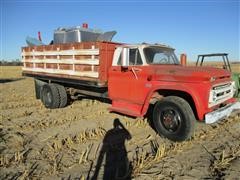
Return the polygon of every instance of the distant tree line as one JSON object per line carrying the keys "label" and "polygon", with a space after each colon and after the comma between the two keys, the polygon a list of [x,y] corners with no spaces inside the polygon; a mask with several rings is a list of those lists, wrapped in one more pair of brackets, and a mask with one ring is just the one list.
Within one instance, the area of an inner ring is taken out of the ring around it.
{"label": "distant tree line", "polygon": [[240,61],[233,61],[235,62],[230,62],[233,64],[240,64]]}
{"label": "distant tree line", "polygon": [[10,61],[2,60],[0,62],[0,66],[22,66],[22,62],[18,59],[14,59],[16,60],[8,60]]}

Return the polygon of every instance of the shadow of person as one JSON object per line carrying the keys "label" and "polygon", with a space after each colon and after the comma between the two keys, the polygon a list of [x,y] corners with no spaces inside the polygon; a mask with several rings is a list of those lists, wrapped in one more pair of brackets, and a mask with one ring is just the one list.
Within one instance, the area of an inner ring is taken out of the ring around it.
{"label": "shadow of person", "polygon": [[102,147],[100,151],[95,170],[93,177],[90,179],[94,180],[97,179],[104,157],[105,155],[105,160],[103,178],[104,180],[127,179],[131,179],[131,173],[132,169],[127,156],[127,151],[125,145],[125,140],[129,140],[131,139],[131,135],[128,131],[119,120],[117,117],[115,120],[114,118],[113,128],[108,131],[107,132],[103,140]]}

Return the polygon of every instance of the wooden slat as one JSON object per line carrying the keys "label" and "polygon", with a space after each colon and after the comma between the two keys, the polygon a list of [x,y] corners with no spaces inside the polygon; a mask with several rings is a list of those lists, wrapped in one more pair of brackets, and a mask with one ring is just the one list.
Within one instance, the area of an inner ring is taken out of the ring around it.
{"label": "wooden slat", "polygon": [[54,69],[50,69],[34,68],[25,68],[23,67],[22,69],[23,71],[38,72],[46,73],[57,74],[71,75],[78,76],[89,77],[98,78],[99,74],[98,72],[86,71],[82,72],[70,70]]}
{"label": "wooden slat", "polygon": [[84,49],[80,50],[68,50],[52,51],[33,51],[29,52],[23,51],[21,55],[24,56],[53,56],[70,55],[99,55],[99,49]]}
{"label": "wooden slat", "polygon": [[99,59],[86,59],[82,60],[66,59],[63,60],[59,59],[28,59],[26,60],[27,59],[21,61],[27,63],[27,62],[36,63],[52,63],[67,64],[79,64],[94,65],[99,65]]}

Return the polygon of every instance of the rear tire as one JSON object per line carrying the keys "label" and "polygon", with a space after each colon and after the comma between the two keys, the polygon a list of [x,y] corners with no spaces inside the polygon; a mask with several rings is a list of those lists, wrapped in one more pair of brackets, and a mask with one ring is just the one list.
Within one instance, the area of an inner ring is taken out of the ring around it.
{"label": "rear tire", "polygon": [[41,90],[41,100],[45,107],[47,108],[54,109],[59,107],[60,103],[60,98],[59,91],[56,85],[54,84],[44,84]]}
{"label": "rear tire", "polygon": [[68,101],[68,99],[66,91],[64,87],[64,86],[57,84],[55,84],[58,90],[60,101],[59,108],[62,108],[66,106]]}
{"label": "rear tire", "polygon": [[153,113],[153,122],[156,129],[158,133],[171,140],[176,141],[183,141],[188,139],[192,136],[194,129],[194,125],[195,117],[191,108],[187,101],[179,97],[175,96],[169,96],[164,98],[162,98],[164,99],[158,102],[157,102],[154,108]]}

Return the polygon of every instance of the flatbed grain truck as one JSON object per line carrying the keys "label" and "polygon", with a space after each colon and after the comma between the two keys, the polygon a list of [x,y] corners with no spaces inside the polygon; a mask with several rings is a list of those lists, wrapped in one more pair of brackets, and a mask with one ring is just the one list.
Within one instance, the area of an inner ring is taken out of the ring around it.
{"label": "flatbed grain truck", "polygon": [[46,108],[62,108],[66,106],[68,101],[69,96],[85,95],[89,96],[107,98],[111,101],[110,111],[117,112],[126,115],[137,117],[141,117],[145,116],[150,106],[153,105],[153,123],[158,133],[174,141],[181,141],[189,139],[192,136],[196,119],[206,123],[213,123],[230,115],[233,109],[239,108],[239,105],[233,97],[235,89],[234,83],[231,79],[231,74],[227,70],[208,67],[187,67],[181,64],[175,54],[174,49],[168,46],[159,44],[130,44],[110,42],[81,42],[34,46],[22,48],[22,61],[23,63],[22,72],[24,76],[33,77],[35,81],[36,98],[41,100]]}

